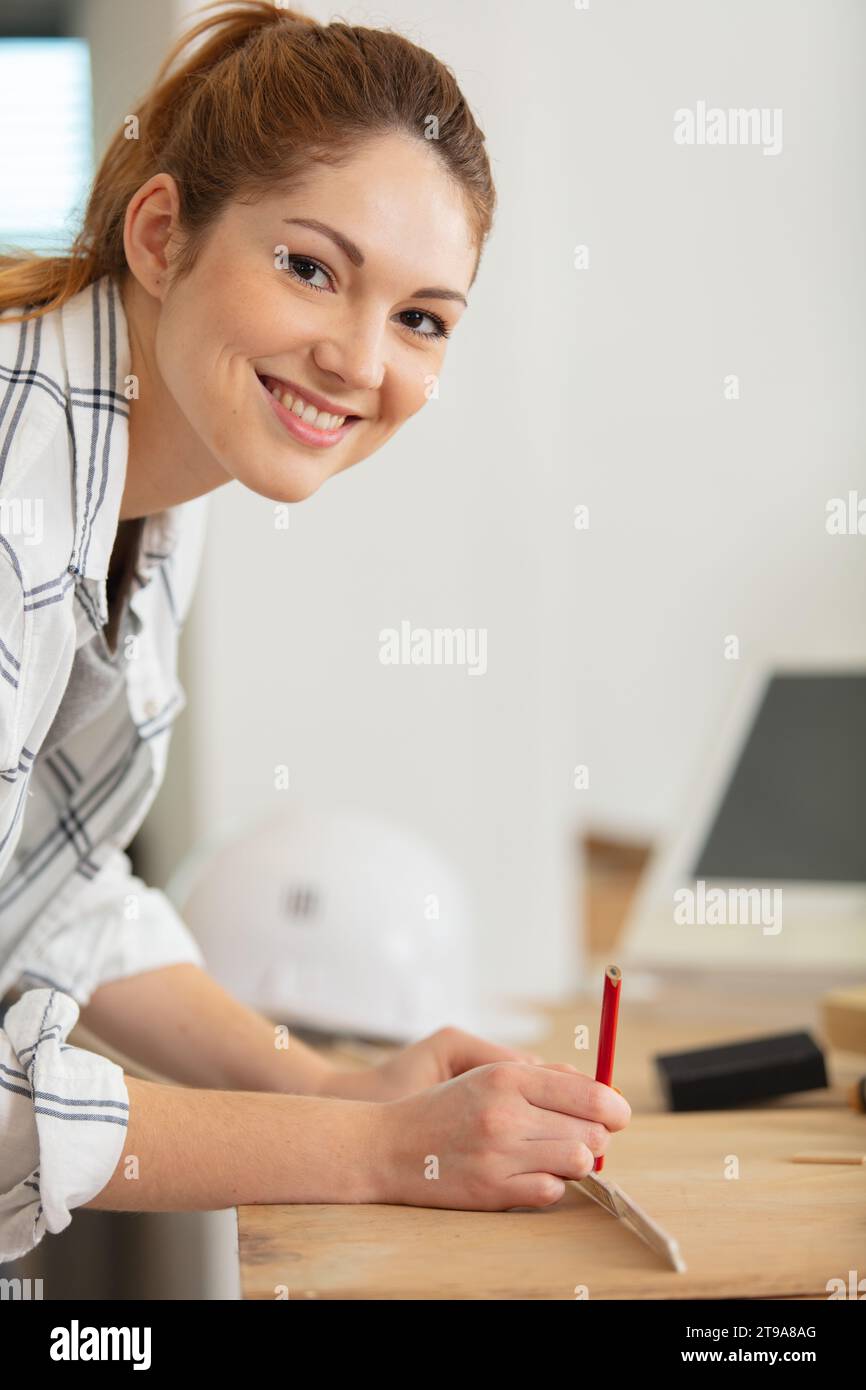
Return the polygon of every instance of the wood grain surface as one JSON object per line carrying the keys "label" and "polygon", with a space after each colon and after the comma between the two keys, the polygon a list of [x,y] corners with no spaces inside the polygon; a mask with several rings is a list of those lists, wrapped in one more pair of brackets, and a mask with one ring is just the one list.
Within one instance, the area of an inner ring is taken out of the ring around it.
{"label": "wood grain surface", "polygon": [[[832,1169],[792,1164],[789,1157],[821,1133],[840,1149],[862,1144],[864,1119],[849,1112],[783,1110],[637,1117],[620,1141],[609,1174],[677,1239],[688,1268],[682,1275],[664,1268],[658,1256],[634,1234],[571,1186],[555,1208],[486,1213],[389,1206],[296,1206],[239,1208],[239,1227],[243,1296],[253,1299],[316,1299],[574,1299],[584,1286],[590,1299],[827,1298],[827,1280],[847,1277],[853,1268],[866,1276],[866,1170],[855,1167]],[[724,1177],[732,1154],[739,1161],[739,1178]]]}

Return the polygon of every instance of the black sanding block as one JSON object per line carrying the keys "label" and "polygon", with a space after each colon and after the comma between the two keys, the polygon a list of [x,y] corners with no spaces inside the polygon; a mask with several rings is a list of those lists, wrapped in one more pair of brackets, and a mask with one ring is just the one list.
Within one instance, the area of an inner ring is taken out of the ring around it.
{"label": "black sanding block", "polygon": [[762,1037],[708,1048],[656,1056],[655,1062],[668,1106],[673,1111],[710,1110],[745,1106],[752,1102],[791,1093],[827,1087],[828,1081],[823,1054],[807,1031]]}

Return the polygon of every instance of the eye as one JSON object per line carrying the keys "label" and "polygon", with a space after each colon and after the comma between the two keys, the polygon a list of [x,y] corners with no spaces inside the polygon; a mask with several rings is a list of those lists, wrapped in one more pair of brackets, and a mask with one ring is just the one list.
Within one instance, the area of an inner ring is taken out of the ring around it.
{"label": "eye", "polygon": [[313,275],[318,274],[324,275],[328,281],[333,280],[329,272],[318,262],[310,258],[299,255],[289,255],[288,260],[288,270],[291,275],[309,287],[317,291],[325,290],[328,286],[314,283],[312,278],[308,278],[308,272],[312,271]]}
{"label": "eye", "polygon": [[402,324],[411,332],[420,337],[432,339],[448,338],[450,331],[444,321],[436,315],[423,311],[413,309],[404,311],[397,317],[404,319],[409,316],[422,320],[427,319],[433,326],[433,331],[426,330],[422,331],[417,326],[407,323]]}

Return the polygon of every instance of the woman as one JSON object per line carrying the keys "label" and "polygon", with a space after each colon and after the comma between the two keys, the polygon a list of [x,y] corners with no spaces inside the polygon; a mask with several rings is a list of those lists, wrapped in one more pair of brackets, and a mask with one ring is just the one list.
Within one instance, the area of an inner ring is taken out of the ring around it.
{"label": "woman", "polygon": [[[395,33],[317,22],[256,0],[206,18],[173,50],[140,108],[116,135],[96,176],[82,232],[68,257],[0,261],[0,479],[6,524],[0,537],[0,988],[6,1006],[0,1045],[0,1259],[9,1261],[68,1224],[75,1206],[130,1210],[215,1209],[240,1203],[366,1201],[489,1209],[546,1205],[561,1198],[565,1179],[584,1176],[631,1113],[621,1096],[575,1071],[446,1028],[367,1071],[343,1073],[297,1041],[277,1050],[272,1023],[234,1000],[209,978],[195,943],[163,894],[136,879],[125,851],[162,779],[172,722],[186,700],[176,676],[176,642],[194,587],[208,493],[232,479],[278,503],[297,503],[377,449],[424,404],[463,312],[492,219],[495,198],[483,139],[448,69]],[[79,1012],[91,1033],[177,1086],[127,1076],[115,1062],[64,1042]]]}

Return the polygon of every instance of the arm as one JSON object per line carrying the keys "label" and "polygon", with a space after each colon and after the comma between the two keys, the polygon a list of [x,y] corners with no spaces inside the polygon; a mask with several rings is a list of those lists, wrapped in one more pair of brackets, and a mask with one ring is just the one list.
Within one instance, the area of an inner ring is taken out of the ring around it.
{"label": "arm", "polygon": [[44,1235],[65,1230],[78,1206],[134,1211],[218,1209],[240,1202],[369,1201],[386,1188],[387,1175],[380,1106],[371,1103],[240,1092],[201,1091],[127,1078],[115,1062],[66,1042],[79,1014],[75,1000],[55,989],[30,990],[8,1009],[0,1027],[0,1264],[19,1258],[39,1243]]}
{"label": "arm", "polygon": [[378,1201],[384,1166],[379,1156],[378,1104],[290,1095],[187,1089],[126,1077],[130,1109],[125,1150],[108,1184],[85,1206],[103,1210],[140,1211],[212,1210],[252,1203],[353,1203]]}
{"label": "arm", "polygon": [[335,1068],[290,1034],[287,1046],[278,1046],[284,1039],[271,1021],[237,1001],[197,965],[182,963],[108,982],[97,989],[88,1005],[80,1010],[80,1020],[89,1031],[132,1060],[165,1077],[188,1086],[221,1088],[229,1090],[316,1093]]}
{"label": "arm", "polygon": [[[73,999],[55,990],[32,990],[7,1011],[0,1039],[6,1085],[0,1093],[0,1262],[15,1259],[38,1243],[44,1233],[65,1229],[76,1206],[120,1210],[212,1210],[245,1203],[309,1203],[378,1202],[493,1210],[548,1204],[563,1195],[565,1178],[584,1177],[614,1131],[628,1123],[629,1107],[616,1093],[567,1067],[501,1062],[483,1065],[405,1099],[383,1102],[180,1088],[127,1077],[115,1063],[64,1041],[79,1012]],[[442,1171],[428,1171],[433,1158]]]}
{"label": "arm", "polygon": [[384,1103],[272,1094],[188,1090],[126,1077],[130,1108],[125,1150],[103,1189],[85,1204],[91,1208],[134,1211],[212,1209],[249,1204],[385,1203],[486,1210],[549,1205],[563,1196],[566,1178],[583,1178],[592,1168],[595,1156],[606,1150],[611,1130],[625,1127],[629,1107],[611,1090],[567,1067],[494,1062],[408,1098]]}
{"label": "arm", "polygon": [[236,1090],[288,1092],[363,1100],[389,1100],[412,1094],[487,1063],[509,1060],[542,1061],[539,1057],[489,1042],[450,1026],[399,1050],[376,1066],[342,1071],[289,1034],[287,1046],[276,1046],[286,1038],[271,1021],[237,1001],[201,969],[185,963],[104,984],[79,1016],[87,1029],[114,1048],[162,1076],[189,1085]]}

